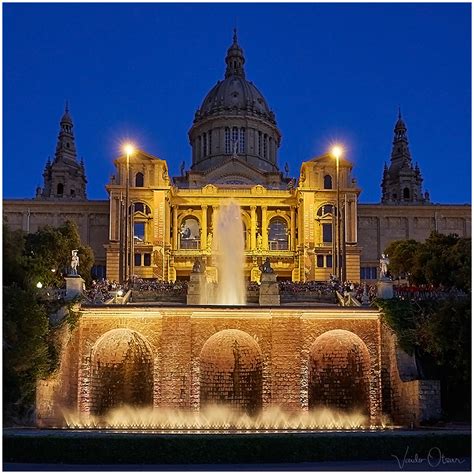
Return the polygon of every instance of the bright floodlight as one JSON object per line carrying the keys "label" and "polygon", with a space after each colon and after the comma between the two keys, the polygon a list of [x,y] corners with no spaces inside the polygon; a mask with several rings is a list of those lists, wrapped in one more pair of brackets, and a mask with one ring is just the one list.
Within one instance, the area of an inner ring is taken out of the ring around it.
{"label": "bright floodlight", "polygon": [[41,282],[38,282],[36,285],[37,288],[40,289],[44,286],[43,285]]}
{"label": "bright floodlight", "polygon": [[338,159],[342,156],[343,152],[343,148],[341,146],[337,145],[333,147],[332,146],[331,153],[336,159]]}
{"label": "bright floodlight", "polygon": [[135,148],[132,143],[128,143],[123,146],[123,148],[124,152],[128,155],[132,155],[134,153],[135,149]]}

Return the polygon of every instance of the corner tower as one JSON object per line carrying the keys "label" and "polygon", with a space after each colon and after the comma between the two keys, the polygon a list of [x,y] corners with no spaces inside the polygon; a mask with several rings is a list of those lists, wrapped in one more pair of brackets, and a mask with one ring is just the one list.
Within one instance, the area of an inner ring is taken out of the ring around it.
{"label": "corner tower", "polygon": [[233,42],[227,51],[225,77],[216,84],[206,96],[195,115],[192,127],[189,131],[189,139],[192,149],[192,164],[189,172],[179,178],[175,178],[176,184],[181,187],[200,187],[209,183],[225,185],[253,185],[257,184],[277,188],[286,183],[278,167],[277,154],[281,139],[281,134],[276,124],[275,115],[271,110],[262,94],[252,82],[247,80],[244,67],[245,61],[244,52],[238,43],[237,34],[234,29]]}
{"label": "corner tower", "polygon": [[86,199],[86,186],[87,180],[85,174],[84,161],[78,162],[73,129],[73,123],[72,118],[69,112],[68,104],[66,103],[65,110],[60,122],[60,128],[55,153],[55,157],[52,164],[49,157],[43,173],[44,181],[44,189],[38,188],[36,194],[36,199],[53,199],[82,200]]}
{"label": "corner tower", "polygon": [[382,184],[382,204],[413,204],[417,205],[422,204],[428,204],[430,201],[427,191],[423,195],[422,188],[423,179],[418,164],[413,165],[410,151],[408,145],[407,128],[399,110],[398,120],[395,125],[393,145],[392,149],[390,166],[384,165]]}

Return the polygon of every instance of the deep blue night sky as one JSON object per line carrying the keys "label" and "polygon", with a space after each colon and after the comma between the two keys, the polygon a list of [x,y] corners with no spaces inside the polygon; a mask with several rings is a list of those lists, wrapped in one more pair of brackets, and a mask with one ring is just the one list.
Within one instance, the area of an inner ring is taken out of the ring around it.
{"label": "deep blue night sky", "polygon": [[36,186],[43,184],[42,174],[48,155],[53,158],[60,119],[67,98],[74,121],[77,151],[85,159],[89,199],[106,199],[105,183],[114,172],[113,164],[122,141],[131,137],[141,149],[168,161],[171,175],[177,175],[183,159],[189,167],[191,154],[187,136],[195,111],[209,90],[225,73],[224,57],[232,39],[232,28],[237,24],[240,44],[245,52],[247,78],[256,84],[275,113],[283,138],[279,154],[280,169],[289,161],[291,175],[297,176],[301,162],[326,151],[334,140],[344,143],[362,192],[361,202],[379,202],[383,162],[389,160],[393,131],[399,104],[407,124],[412,158],[419,163],[424,179],[423,188],[429,190],[433,202],[460,203],[471,202],[471,4],[4,4],[4,92],[3,197],[33,198]]}

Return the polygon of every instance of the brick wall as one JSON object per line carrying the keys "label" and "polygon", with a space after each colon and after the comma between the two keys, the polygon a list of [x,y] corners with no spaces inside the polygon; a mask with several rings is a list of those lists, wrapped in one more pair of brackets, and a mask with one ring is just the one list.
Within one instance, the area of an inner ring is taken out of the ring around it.
{"label": "brick wall", "polygon": [[[327,344],[321,354],[322,360],[341,356],[341,376],[361,381],[360,386],[368,389],[368,408],[372,423],[379,423],[382,412],[391,416],[397,424],[417,423],[439,415],[439,384],[434,381],[419,381],[413,373],[412,360],[408,357],[397,356],[395,337],[386,326],[381,327],[379,312],[371,309],[357,308],[234,308],[230,309],[212,308],[193,309],[182,307],[125,306],[121,307],[83,307],[77,328],[71,333],[65,333],[60,369],[54,377],[39,383],[37,402],[38,423],[45,425],[57,423],[61,420],[61,408],[71,408],[87,414],[94,408],[93,384],[99,385],[104,382],[94,378],[94,352],[104,334],[120,328],[136,332],[149,348],[153,376],[145,384],[153,392],[153,406],[199,410],[201,403],[201,384],[204,380],[215,392],[219,388],[214,375],[205,374],[213,360],[218,361],[230,354],[226,341],[215,334],[232,329],[234,334],[242,332],[240,360],[249,357],[248,366],[239,368],[261,388],[261,406],[265,408],[276,405],[287,411],[309,410],[310,356],[312,348],[318,338],[329,331],[340,332],[349,338],[349,344],[338,338]],[[211,357],[207,360],[203,355],[203,348],[213,337],[219,339],[218,344],[212,344]],[[232,360],[220,375],[230,378]],[[140,357],[132,356],[132,367]],[[346,395],[350,398],[356,396],[349,390]],[[347,376],[346,364],[352,365]]]}

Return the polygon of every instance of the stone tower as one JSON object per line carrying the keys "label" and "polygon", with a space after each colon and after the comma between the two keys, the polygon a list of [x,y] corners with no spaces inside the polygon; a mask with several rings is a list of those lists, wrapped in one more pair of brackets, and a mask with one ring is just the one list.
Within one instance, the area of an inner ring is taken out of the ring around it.
{"label": "stone tower", "polygon": [[49,157],[43,173],[44,181],[44,189],[38,188],[36,194],[37,199],[86,200],[86,183],[87,183],[83,161],[78,163],[73,130],[73,122],[69,110],[68,105],[66,102],[65,111],[60,121],[60,129],[58,137],[54,159],[52,164]]}
{"label": "stone tower", "polygon": [[277,153],[281,140],[281,134],[276,124],[275,115],[269,107],[264,97],[254,84],[247,80],[244,68],[245,60],[243,51],[238,43],[237,34],[234,29],[233,42],[227,51],[225,76],[223,80],[219,80],[206,96],[195,114],[193,124],[189,132],[189,139],[192,149],[192,163],[190,171],[184,175],[184,168],[181,177],[175,178],[175,183],[180,187],[200,187],[210,183],[222,185],[254,185],[259,184],[272,188],[278,188],[286,185],[287,180],[282,176],[277,163]]}
{"label": "stone tower", "polygon": [[410,204],[414,205],[427,204],[430,202],[428,192],[422,193],[422,183],[423,179],[418,164],[413,165],[411,156],[408,145],[407,132],[407,128],[399,110],[399,115],[394,130],[394,136],[390,166],[384,165],[382,184],[382,204],[398,204],[403,205]]}

